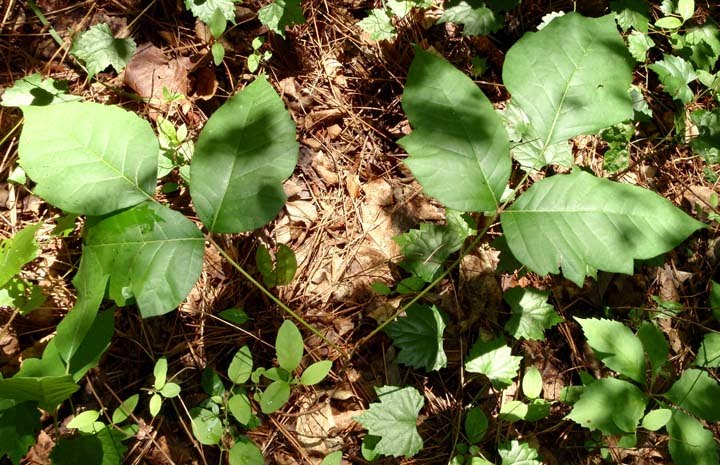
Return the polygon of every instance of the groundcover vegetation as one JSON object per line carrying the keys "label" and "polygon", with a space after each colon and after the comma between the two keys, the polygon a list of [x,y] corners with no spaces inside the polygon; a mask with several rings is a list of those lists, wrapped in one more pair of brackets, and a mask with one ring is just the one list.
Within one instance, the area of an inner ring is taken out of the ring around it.
{"label": "groundcover vegetation", "polygon": [[[720,39],[715,6],[699,2],[626,0],[557,6],[521,1],[388,1],[329,6],[321,1],[282,0],[251,2],[185,0],[128,6],[102,22],[103,11],[73,30],[60,28],[59,10],[41,1],[7,6],[2,30],[10,51],[34,27],[47,33],[65,71],[12,73],[0,101],[11,121],[2,140],[6,234],[0,249],[0,297],[4,354],[0,383],[0,453],[8,463],[98,464],[143,463],[414,463],[481,464],[628,463],[718,464],[720,408],[720,305],[718,221]],[[163,25],[195,48],[190,60],[176,43],[172,59],[159,48],[152,24],[163,7],[178,17]],[[16,205],[21,196],[44,206],[32,215]],[[145,28],[116,27],[122,17]],[[9,27],[20,12],[31,21]]]}

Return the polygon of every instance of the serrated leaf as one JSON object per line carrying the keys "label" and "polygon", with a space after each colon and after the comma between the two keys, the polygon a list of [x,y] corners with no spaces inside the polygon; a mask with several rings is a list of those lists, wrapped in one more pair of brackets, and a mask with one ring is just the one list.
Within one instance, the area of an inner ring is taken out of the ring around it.
{"label": "serrated leaf", "polygon": [[219,443],[222,437],[224,429],[220,417],[215,413],[208,409],[199,407],[196,407],[190,410],[191,422],[193,435],[201,444],[210,445],[215,445]]}
{"label": "serrated leaf", "polygon": [[720,421],[720,404],[717,402],[720,397],[720,384],[704,371],[696,369],[686,369],[681,376],[664,396],[687,411],[697,416],[710,422],[716,422]]}
{"label": "serrated leaf", "polygon": [[526,113],[533,128],[533,135],[525,140],[539,139],[542,145],[537,158],[541,161],[549,161],[545,153],[550,147],[581,134],[592,134],[601,129],[632,118],[632,104],[627,90],[632,82],[632,61],[625,51],[612,14],[597,18],[586,18],[576,13],[569,13],[554,20],[546,27],[537,33],[528,32],[508,51],[503,70],[503,80],[514,101]]}
{"label": "serrated leaf", "polygon": [[665,92],[686,105],[693,100],[694,94],[688,84],[696,79],[697,75],[694,70],[691,64],[680,57],[671,55],[663,54],[664,59],[647,66],[657,74]]}
{"label": "serrated leaf", "polygon": [[575,317],[576,321],[580,324],[586,337],[588,343],[593,349],[597,357],[609,368],[640,383],[645,385],[645,362],[642,342],[628,327],[618,321],[602,319],[585,319]]}
{"label": "serrated leaf", "polygon": [[636,431],[637,424],[644,415],[647,398],[636,386],[628,382],[612,378],[602,378],[585,387],[579,399],[574,405],[573,411],[566,417],[591,430],[599,430],[606,435],[615,435],[623,433],[632,433]]}
{"label": "serrated leaf", "polygon": [[323,360],[314,363],[304,370],[300,379],[300,383],[307,386],[314,385],[322,381],[329,373],[332,367],[332,361],[327,360]]}
{"label": "serrated leaf", "polygon": [[477,443],[482,440],[488,428],[488,421],[487,417],[479,407],[473,407],[467,411],[464,421],[464,427],[468,442],[471,444]]}
{"label": "serrated leaf", "polygon": [[216,10],[219,10],[223,16],[228,21],[235,22],[235,8],[234,3],[241,0],[185,0],[185,7],[197,18],[206,24],[210,23]]}
{"label": "serrated leaf", "polygon": [[290,386],[287,381],[278,380],[271,383],[263,392],[259,402],[262,412],[266,414],[271,414],[283,407],[289,399],[290,395]]}
{"label": "serrated leaf", "polygon": [[615,0],[610,3],[610,9],[616,13],[615,17],[618,24],[625,32],[631,28],[644,33],[648,33],[650,10],[645,0]]}
{"label": "serrated leaf", "polygon": [[39,407],[48,412],[53,412],[59,404],[70,397],[79,387],[70,375],[48,376],[35,377],[29,376],[18,376],[17,373],[14,377],[5,379],[0,379],[0,399],[12,399],[19,402],[32,401],[37,403]]}
{"label": "serrated leaf", "polygon": [[484,375],[494,384],[505,385],[509,385],[518,373],[522,356],[511,356],[511,348],[505,344],[504,338],[498,338],[491,341],[485,342],[480,339],[477,340],[471,349],[465,363],[465,370],[472,373],[479,373]]}
{"label": "serrated leaf", "polygon": [[651,39],[649,35],[635,31],[627,36],[629,52],[637,62],[644,63],[647,58],[647,53],[656,43]]}
{"label": "serrated leaf", "polygon": [[556,313],[553,306],[547,302],[549,293],[530,288],[514,287],[504,293],[503,298],[512,308],[512,316],[505,326],[507,332],[517,339],[545,340],[544,330],[550,328],[563,321],[562,317]]}
{"label": "serrated leaf", "polygon": [[256,444],[246,438],[241,438],[235,442],[235,443],[228,453],[228,459],[229,465],[264,465],[264,458],[261,451]]}
{"label": "serrated leaf", "polygon": [[63,81],[57,81],[51,78],[44,79],[40,73],[36,73],[22,78],[15,81],[12,86],[8,88],[4,91],[0,100],[0,105],[7,107],[42,106],[81,100],[80,96],[68,94],[68,89],[67,82]]}
{"label": "serrated leaf", "polygon": [[39,247],[35,237],[37,232],[43,224],[38,223],[27,226],[18,232],[14,234],[11,238],[0,241],[0,288],[8,283],[11,279],[19,274],[24,265],[35,259],[38,255]]}
{"label": "serrated leaf", "polygon": [[403,93],[402,106],[413,128],[413,132],[397,141],[410,155],[405,161],[427,194],[436,198],[450,208],[460,211],[495,211],[509,179],[511,168],[508,139],[501,119],[487,98],[475,83],[445,60],[416,47],[416,55],[410,68],[406,85]]}
{"label": "serrated leaf", "polygon": [[497,31],[502,27],[503,23],[502,18],[497,16],[493,10],[486,7],[484,1],[474,0],[451,0],[445,8],[443,15],[438,22],[438,24],[449,22],[463,26],[463,35],[467,36],[488,35]]}
{"label": "serrated leaf", "polygon": [[295,137],[295,126],[279,96],[264,77],[259,77],[243,90],[226,101],[210,118],[201,132],[195,148],[190,173],[190,191],[198,215],[208,229],[214,232],[232,233],[252,230],[264,225],[275,217],[284,204],[286,197],[282,188],[282,181],[291,175],[296,164],[299,147]]}
{"label": "serrated leaf", "polygon": [[715,368],[720,367],[720,333],[714,332],[706,333],[696,355],[697,356],[694,363],[699,366],[709,368]]}
{"label": "serrated leaf", "polygon": [[0,457],[6,455],[14,465],[20,465],[22,459],[27,453],[29,448],[36,443],[37,434],[41,427],[40,418],[40,412],[33,403],[15,403],[11,401],[0,401]]}
{"label": "serrated leaf", "polygon": [[397,31],[394,26],[391,18],[385,9],[374,9],[368,12],[368,16],[357,23],[358,27],[370,35],[370,39],[377,41],[394,39],[397,35]]}
{"label": "serrated leaf", "polygon": [[678,34],[671,37],[671,43],[677,54],[691,61],[695,66],[696,71],[713,71],[720,55],[720,31],[715,23],[709,21],[704,24],[687,28],[685,34]]}
{"label": "serrated leaf", "polygon": [[716,108],[711,111],[700,109],[693,111],[690,116],[693,123],[696,127],[698,131],[698,135],[692,140],[691,145],[693,152],[701,156],[707,163],[712,164],[720,163],[720,108]]}
{"label": "serrated leaf", "polygon": [[112,420],[113,424],[117,424],[121,423],[127,419],[134,411],[139,401],[139,394],[133,394],[120,404],[113,412],[112,416]]}
{"label": "serrated leaf", "polygon": [[302,335],[295,324],[289,320],[285,320],[279,330],[276,339],[275,345],[278,363],[280,367],[290,372],[296,369],[300,364],[304,350],[304,345]]}
{"label": "serrated leaf", "polygon": [[542,465],[542,462],[540,461],[538,452],[527,443],[522,443],[516,440],[513,440],[508,443],[503,443],[498,446],[498,453],[502,460],[501,465]]}
{"label": "serrated leaf", "polygon": [[393,340],[393,344],[400,349],[397,360],[400,363],[416,368],[423,368],[427,371],[434,371],[443,368],[447,365],[447,358],[443,346],[443,336],[446,325],[445,321],[446,317],[436,306],[414,305],[408,309],[405,317],[401,317],[387,326],[385,331]]}
{"label": "serrated leaf", "polygon": [[673,412],[671,409],[661,409],[663,408],[649,411],[643,419],[641,425],[642,427],[651,431],[656,431],[658,430],[667,424],[671,417]]}
{"label": "serrated leaf", "polygon": [[261,8],[258,12],[258,18],[262,24],[266,25],[271,30],[285,38],[285,28],[297,24],[304,24],[306,21],[300,4],[300,0],[274,0],[273,2]]}
{"label": "serrated leaf", "polygon": [[651,322],[646,321],[641,324],[636,336],[639,338],[648,357],[653,375],[657,376],[668,361],[669,351],[669,347],[666,339],[661,330]]}
{"label": "serrated leaf", "polygon": [[32,180],[37,183],[34,193],[67,212],[91,215],[102,215],[137,204],[148,199],[155,190],[157,169],[158,141],[149,123],[133,113],[128,112],[116,106],[106,106],[89,102],[73,102],[41,107],[23,107],[25,121],[19,145],[20,164]]}
{"label": "serrated leaf", "polygon": [[240,384],[244,383],[249,379],[253,369],[253,361],[252,354],[249,347],[245,345],[236,352],[228,367],[228,377],[233,384]]}
{"label": "serrated leaf", "polygon": [[717,444],[713,437],[713,433],[704,428],[700,422],[679,410],[673,410],[672,416],[666,426],[669,437],[668,449],[675,465],[717,465],[720,461]]}
{"label": "serrated leaf", "polygon": [[673,249],[695,231],[705,226],[687,215],[661,196],[639,187],[608,181],[578,170],[570,174],[546,178],[534,184],[514,202],[510,208],[501,214],[502,227],[509,246],[514,256],[533,271],[541,275],[558,274],[561,266],[565,277],[579,286],[583,285],[585,276],[595,277],[597,270],[628,274],[633,274],[633,259],[648,259]]}
{"label": "serrated leaf", "polygon": [[243,392],[231,396],[228,400],[228,409],[238,422],[243,425],[247,425],[250,421],[252,414],[252,409],[248,395]]}
{"label": "serrated leaf", "polygon": [[137,48],[135,42],[132,38],[115,38],[112,32],[107,24],[103,23],[94,26],[79,35],[73,44],[71,53],[85,63],[90,78],[110,66],[118,73],[122,71],[128,63]]}
{"label": "serrated leaf", "polygon": [[376,454],[411,457],[416,454],[422,449],[423,443],[416,426],[418,415],[424,404],[424,398],[416,389],[409,387],[382,386],[375,389],[380,402],[370,404],[368,410],[353,418],[368,430],[368,434],[381,438],[373,449]]}
{"label": "serrated leaf", "polygon": [[530,399],[534,399],[539,397],[541,393],[543,385],[542,376],[539,370],[536,367],[532,366],[526,370],[522,380],[522,390],[524,395]]}

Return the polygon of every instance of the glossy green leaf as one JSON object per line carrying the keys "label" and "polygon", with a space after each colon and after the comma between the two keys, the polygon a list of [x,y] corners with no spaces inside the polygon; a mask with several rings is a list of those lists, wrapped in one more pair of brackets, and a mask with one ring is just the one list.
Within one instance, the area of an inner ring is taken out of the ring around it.
{"label": "glossy green leaf", "polygon": [[503,20],[491,9],[485,6],[485,2],[474,0],[451,0],[445,8],[442,17],[438,20],[438,24],[449,22],[464,26],[462,32],[464,36],[488,35],[497,31],[503,26]]}
{"label": "glossy green leaf", "polygon": [[228,21],[235,22],[235,3],[241,0],[185,0],[185,7],[197,18],[208,25],[211,21],[216,11],[220,11],[223,17]]}
{"label": "glossy green leaf", "polygon": [[39,407],[48,412],[53,412],[59,404],[70,397],[70,396],[80,388],[69,375],[34,377],[22,377],[17,375],[11,378],[0,379],[0,399],[12,399],[19,402],[30,401],[37,402]]}
{"label": "glossy green leaf", "polygon": [[67,94],[68,90],[67,82],[63,81],[57,81],[51,78],[44,79],[40,73],[34,73],[34,74],[24,77],[15,81],[13,85],[4,91],[0,100],[0,105],[8,107],[39,106],[43,106],[61,103],[81,100],[80,96]]}
{"label": "glossy green leaf", "polygon": [[273,0],[271,3],[264,6],[258,12],[258,18],[262,24],[266,25],[271,30],[285,38],[285,28],[297,24],[303,24],[306,22],[301,5],[301,0]]}
{"label": "glossy green leaf", "polygon": [[542,376],[539,370],[536,367],[532,366],[526,370],[522,380],[522,390],[524,395],[530,399],[534,399],[539,397],[542,390],[543,384]]}
{"label": "glossy green leaf", "polygon": [[593,134],[601,129],[631,118],[633,114],[631,100],[627,91],[631,84],[633,63],[618,32],[612,15],[596,18],[586,18],[576,13],[569,13],[553,20],[548,26],[537,32],[528,32],[508,51],[503,69],[503,81],[513,100],[527,114],[534,133],[525,140],[539,139],[542,144],[537,157],[536,167],[550,162],[545,152],[554,145],[581,134]]}
{"label": "glossy green leaf", "polygon": [[380,438],[373,450],[376,454],[411,457],[416,454],[422,449],[423,443],[416,426],[418,415],[424,404],[424,398],[416,389],[409,387],[382,386],[383,387],[374,387],[379,399],[379,403],[371,403],[367,411],[353,418],[368,430],[368,434]]}
{"label": "glossy green leaf", "polygon": [[42,107],[23,107],[25,121],[18,148],[21,165],[31,179],[37,183],[34,192],[52,204],[68,212],[79,214],[101,215],[137,204],[148,199],[155,190],[157,166],[158,143],[153,130],[147,121],[116,106],[108,106],[86,102],[74,102]]}
{"label": "glossy green leaf", "polygon": [[158,415],[161,409],[162,405],[162,397],[159,393],[154,393],[151,397],[149,401],[149,411],[152,417],[154,417]]}
{"label": "glossy green leaf", "polygon": [[503,296],[504,300],[511,306],[512,315],[504,327],[507,332],[517,339],[545,340],[544,331],[563,321],[562,317],[556,313],[553,306],[547,302],[550,293],[531,288],[514,287],[506,291]]}
{"label": "glossy green leaf", "polygon": [[705,428],[695,419],[679,410],[674,410],[670,419],[666,426],[669,437],[668,449],[675,465],[717,465],[720,461],[717,444],[713,437],[713,433]]}
{"label": "glossy green leaf", "polygon": [[303,371],[300,379],[300,383],[307,386],[314,385],[322,381],[329,373],[332,367],[332,361],[326,360],[322,360],[312,364]]}
{"label": "glossy green leaf", "polygon": [[434,306],[419,305],[415,304],[408,309],[405,317],[401,317],[391,323],[386,327],[385,331],[392,339],[394,345],[400,349],[397,359],[398,362],[415,368],[423,368],[427,371],[434,371],[443,368],[447,365],[447,358],[443,346],[443,337],[446,324],[446,315]]}
{"label": "glossy green leaf", "polygon": [[186,297],[200,276],[204,251],[204,237],[194,224],[182,215],[155,202],[150,201],[112,215],[100,218],[87,218],[83,254],[93,256],[101,263],[103,272],[109,274],[109,296],[120,306],[128,305],[129,299],[134,298],[144,318],[161,315],[175,309]]}
{"label": "glossy green leaf", "polygon": [[290,385],[285,381],[280,380],[272,382],[263,392],[259,402],[262,412],[266,414],[274,413],[285,405],[289,399],[290,395]]}
{"label": "glossy green leaf", "polygon": [[597,319],[585,319],[575,317],[576,321],[581,325],[588,343],[593,349],[597,357],[609,368],[640,383],[645,385],[645,360],[642,342],[627,326],[615,320]]}
{"label": "glossy green leaf", "polygon": [[693,90],[687,85],[696,79],[697,75],[691,64],[680,57],[669,55],[663,55],[664,58],[648,66],[648,68],[655,72],[663,86],[664,91],[684,104],[688,104],[694,97]]}
{"label": "glossy green leaf", "polygon": [[477,340],[471,349],[465,363],[465,370],[471,373],[479,373],[484,375],[495,384],[500,385],[509,385],[518,373],[522,356],[511,356],[511,348],[507,346],[503,338],[498,338],[491,341],[485,342],[480,339]]}
{"label": "glossy green leaf", "polygon": [[281,326],[278,332],[275,345],[278,363],[280,367],[290,372],[294,371],[300,364],[304,350],[304,345],[302,335],[295,324],[289,320],[285,320]]}
{"label": "glossy green leaf", "polygon": [[16,403],[9,401],[0,401],[0,458],[6,455],[14,465],[20,465],[22,459],[26,454],[31,446],[35,444],[38,433],[41,427],[40,418],[40,413],[33,403],[28,402]]}
{"label": "glossy green leaf", "polygon": [[259,77],[240,92],[226,101],[210,118],[201,132],[195,147],[190,173],[190,189],[195,207],[201,220],[210,231],[228,233],[247,231],[263,226],[275,217],[283,206],[286,198],[282,188],[282,181],[291,175],[296,164],[299,148],[295,134],[295,126],[279,96],[264,77]]}
{"label": "glossy green leaf", "polygon": [[166,382],[168,365],[166,357],[160,357],[156,362],[153,369],[154,381],[153,387],[157,390],[159,390],[163,388]]}
{"label": "glossy green leaf", "polygon": [[393,25],[391,17],[385,9],[374,9],[369,11],[367,16],[356,24],[356,25],[369,34],[371,40],[379,41],[384,40],[391,40],[395,38],[397,34],[397,31]]}
{"label": "glossy green leaf", "polygon": [[[114,333],[115,326],[114,313],[114,309],[110,309],[98,313],[96,317],[83,340],[70,361],[68,371],[73,377],[73,379],[77,382],[92,368],[97,366],[102,356],[109,347]],[[45,352],[42,357],[45,358]]]}
{"label": "glossy green leaf", "polygon": [[502,460],[501,465],[542,465],[538,452],[528,444],[515,440],[513,440],[508,443],[501,443],[498,447],[498,453]]}
{"label": "glossy green leaf", "polygon": [[397,142],[410,154],[405,162],[422,186],[425,192],[443,203],[448,207],[460,211],[495,211],[509,179],[511,168],[508,138],[500,118],[487,98],[475,83],[445,60],[416,47],[416,54],[409,71],[406,85],[403,93],[402,106],[414,131]]}
{"label": "glossy green leaf", "polygon": [[237,308],[232,308],[220,312],[218,315],[221,318],[237,325],[242,325],[251,319],[244,310]]}
{"label": "glossy green leaf", "polygon": [[695,364],[702,367],[715,368],[720,367],[720,333],[716,332],[706,333],[696,355]]}
{"label": "glossy green leaf", "polygon": [[631,28],[644,33],[648,32],[650,12],[646,0],[615,0],[610,3],[610,8],[616,13],[615,17],[618,24],[625,32]]}
{"label": "glossy green leaf", "polygon": [[228,459],[229,465],[263,465],[265,462],[261,450],[253,442],[246,438],[241,438],[235,442],[235,443],[228,453]]}
{"label": "glossy green leaf", "polygon": [[599,178],[579,170],[570,174],[553,176],[535,183],[507,210],[501,214],[502,227],[509,246],[515,257],[533,271],[541,275],[556,274],[562,269],[565,277],[579,286],[583,285],[585,276],[595,277],[598,270],[629,274],[633,273],[634,259],[648,259],[673,249],[695,231],[705,226],[687,215],[661,196],[640,187],[622,184]]}
{"label": "glossy green leaf", "polygon": [[165,398],[173,398],[179,395],[181,391],[181,387],[176,383],[172,382],[169,382],[164,385],[160,391],[160,394]]}
{"label": "glossy green leaf", "polygon": [[474,407],[469,409],[465,415],[464,424],[465,433],[470,444],[478,443],[483,439],[488,428],[488,419],[480,407]]}
{"label": "glossy green leaf", "polygon": [[222,422],[218,414],[214,413],[211,410],[204,408],[197,407],[190,410],[191,422],[193,435],[201,444],[210,445],[214,445],[219,444],[224,430]]}
{"label": "glossy green leaf", "polygon": [[720,421],[720,403],[717,402],[720,397],[720,385],[716,380],[709,376],[707,372],[696,369],[686,369],[681,376],[664,396],[671,401],[681,407],[686,411],[710,422],[716,422]]}
{"label": "glossy green leaf", "polygon": [[665,409],[661,408],[648,412],[643,419],[641,425],[642,427],[651,431],[656,431],[658,430],[667,424],[671,417],[673,412],[671,409]]}
{"label": "glossy green leaf", "polygon": [[137,47],[135,41],[131,38],[115,38],[109,26],[105,22],[94,26],[79,35],[74,41],[71,53],[76,57],[84,62],[90,78],[100,72],[105,70],[108,66],[112,66],[116,72],[120,72],[126,67]]}
{"label": "glossy green leaf", "polygon": [[638,32],[633,32],[627,36],[628,44],[628,50],[637,62],[644,63],[647,58],[647,53],[656,43],[651,39],[649,35]]}
{"label": "glossy green leaf", "polygon": [[636,429],[638,423],[644,415],[647,399],[644,393],[634,385],[628,382],[612,378],[602,378],[585,387],[579,399],[574,405],[573,410],[567,417],[582,426],[591,430],[599,430],[606,435],[615,435],[623,433],[633,433]]}
{"label": "glossy green leaf", "polygon": [[641,324],[636,336],[641,340],[644,351],[647,353],[651,368],[654,376],[658,375],[668,360],[669,352],[669,347],[666,339],[663,333],[656,325],[651,322],[646,321]]}
{"label": "glossy green leaf", "polygon": [[246,382],[250,377],[253,367],[253,361],[252,354],[248,346],[242,346],[235,354],[228,367],[228,377],[233,384],[241,384]]}
{"label": "glossy green leaf", "polygon": [[127,419],[134,411],[137,406],[140,397],[139,394],[133,394],[122,402],[112,413],[112,421],[115,425],[121,423]]}
{"label": "glossy green leaf", "polygon": [[239,393],[232,396],[228,399],[228,409],[235,419],[242,425],[246,425],[250,422],[252,414],[252,408],[247,394],[243,392],[244,393]]}
{"label": "glossy green leaf", "polygon": [[39,249],[35,236],[42,224],[38,223],[26,227],[8,239],[3,239],[0,243],[0,287],[4,286],[14,277],[19,274],[24,265],[35,259],[38,255]]}

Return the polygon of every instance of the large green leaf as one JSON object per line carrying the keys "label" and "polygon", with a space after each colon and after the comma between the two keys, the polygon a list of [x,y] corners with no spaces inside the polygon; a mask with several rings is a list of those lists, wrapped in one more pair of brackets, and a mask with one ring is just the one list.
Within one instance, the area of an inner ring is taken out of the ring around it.
{"label": "large green leaf", "polygon": [[67,94],[68,88],[67,82],[63,81],[57,81],[51,78],[44,79],[40,73],[34,73],[34,74],[21,78],[15,81],[12,87],[7,88],[0,99],[0,105],[10,107],[19,107],[31,105],[36,106],[42,106],[66,102],[77,101],[83,99],[79,96]]}
{"label": "large green leaf", "polygon": [[5,400],[0,402],[0,459],[6,454],[10,460],[15,465],[20,465],[22,457],[24,457],[31,446],[35,444],[38,432],[41,428],[40,417],[40,413],[37,408],[33,403],[17,403]]}
{"label": "large green leaf", "polygon": [[711,368],[710,367],[716,368],[720,367],[720,333],[716,332],[711,332],[706,334],[699,348],[695,362],[698,366]]}
{"label": "large green leaf", "polygon": [[648,190],[599,178],[578,170],[570,174],[546,178],[535,184],[517,199],[515,203],[501,215],[501,223],[510,249],[517,259],[537,274],[559,273],[560,266],[566,278],[582,287],[585,276],[595,277],[597,270],[629,274],[633,273],[633,259],[646,259],[655,257],[676,247],[691,234],[705,226],[684,213],[667,200]]}
{"label": "large green leaf", "polygon": [[108,106],[86,102],[72,102],[41,107],[23,107],[25,121],[19,144],[20,163],[31,179],[36,182],[35,193],[54,205],[68,212],[79,214],[100,215],[137,204],[149,198],[155,189],[159,146],[154,132],[149,123],[133,113],[128,112],[116,106]]}
{"label": "large green leaf", "polygon": [[593,430],[597,429],[607,435],[614,435],[624,433],[631,433],[635,431],[638,423],[644,415],[647,399],[644,393],[634,385],[628,382],[612,378],[602,378],[585,387],[579,399],[575,404],[572,411],[567,417],[584,427]]}
{"label": "large green leaf", "polygon": [[134,296],[143,317],[157,316],[173,310],[187,295],[199,277],[201,273],[205,239],[195,225],[181,214],[152,201],[149,201],[119,213],[100,218],[89,218],[86,224],[84,254],[94,255],[102,267],[103,272],[109,275],[109,295],[120,306],[125,306]]}
{"label": "large green leaf", "polygon": [[111,427],[106,427],[94,434],[83,434],[70,438],[61,438],[51,453],[51,463],[55,465],[121,465],[128,447],[121,442],[124,438],[123,433]]}
{"label": "large green leaf", "polygon": [[423,368],[427,371],[439,370],[447,365],[447,357],[443,348],[443,334],[446,326],[444,314],[434,306],[414,305],[407,310],[407,315],[398,319],[387,326],[386,331],[400,351],[397,362],[416,368]]}
{"label": "large green leaf", "polygon": [[715,465],[719,464],[718,447],[711,431],[704,428],[700,422],[679,410],[673,410],[673,414],[666,426],[670,439],[668,445],[671,456],[675,465]]}
{"label": "large green leaf", "polygon": [[536,166],[551,162],[546,153],[554,145],[581,134],[590,134],[633,117],[631,100],[628,92],[632,79],[633,62],[618,31],[612,14],[599,18],[586,18],[576,13],[569,13],[553,20],[540,31],[527,33],[508,51],[503,70],[503,80],[513,99],[528,116],[536,139],[542,144],[537,154]]}
{"label": "large green leaf", "polygon": [[598,358],[609,368],[642,384],[645,384],[645,360],[642,342],[629,328],[618,321],[592,318],[585,319],[575,317],[582,328],[588,343],[593,349]]}
{"label": "large green leaf", "polygon": [[412,133],[397,142],[410,154],[405,162],[423,187],[425,192],[451,208],[461,211],[495,211],[509,179],[511,168],[508,137],[501,120],[489,101],[475,83],[445,60],[416,47],[416,55],[410,68],[402,100],[402,106],[414,129]]}
{"label": "large green leaf", "polygon": [[70,397],[79,387],[70,375],[34,377],[21,377],[17,376],[6,379],[0,379],[0,399],[12,399],[19,402],[30,401],[37,402],[39,407],[49,412],[53,412],[56,407],[62,402]]}
{"label": "large green leaf", "polygon": [[208,229],[214,232],[233,233],[251,230],[263,226],[275,217],[283,206],[286,199],[281,182],[291,175],[296,164],[299,146],[295,139],[295,126],[279,96],[264,77],[259,77],[240,92],[226,101],[210,118],[201,132],[195,150],[191,166],[190,183],[191,193],[198,215]]}
{"label": "large green leaf", "polygon": [[498,453],[502,460],[501,465],[542,465],[538,452],[527,443],[521,442],[513,440],[508,443],[503,443],[498,446]]}
{"label": "large green leaf", "polygon": [[711,422],[720,422],[720,403],[717,402],[720,397],[720,384],[704,371],[696,369],[686,369],[665,395],[668,399],[681,407],[685,410],[699,417]]}

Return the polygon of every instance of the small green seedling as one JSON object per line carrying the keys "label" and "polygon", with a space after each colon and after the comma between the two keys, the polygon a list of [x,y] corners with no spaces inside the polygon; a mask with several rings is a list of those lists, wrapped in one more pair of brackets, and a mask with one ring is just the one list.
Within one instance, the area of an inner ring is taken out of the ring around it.
{"label": "small green seedling", "polygon": [[255,73],[259,68],[261,64],[268,61],[272,57],[272,53],[268,49],[261,53],[261,49],[265,41],[265,38],[259,36],[254,38],[251,45],[253,50],[252,54],[248,56],[247,63],[248,69],[251,73]]}
{"label": "small green seedling", "polygon": [[152,416],[155,417],[160,411],[163,400],[176,397],[181,393],[181,387],[176,383],[167,381],[167,360],[165,357],[161,357],[156,363],[154,369],[154,381],[153,386],[149,392],[151,396],[149,404],[149,409]]}
{"label": "small green seedling", "polygon": [[[191,139],[189,139],[187,126],[183,123],[176,128],[169,120],[161,116],[157,119],[158,138],[160,149],[158,161],[158,171],[157,175],[158,179],[163,178],[169,174],[173,169],[177,168],[181,177],[185,183],[189,183],[190,161],[194,151],[194,145]],[[174,184],[175,190],[177,187],[176,183],[166,183],[163,187],[163,192],[168,192],[169,184]]]}

